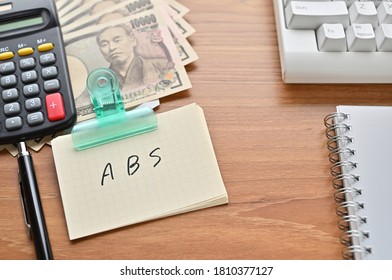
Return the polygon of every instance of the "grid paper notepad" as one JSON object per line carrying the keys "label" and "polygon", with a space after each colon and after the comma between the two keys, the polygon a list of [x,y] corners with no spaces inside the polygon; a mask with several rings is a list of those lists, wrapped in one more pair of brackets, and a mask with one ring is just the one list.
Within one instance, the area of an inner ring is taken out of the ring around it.
{"label": "grid paper notepad", "polygon": [[73,146],[71,135],[60,136],[52,141],[53,152],[69,236],[71,240],[128,225],[227,203],[228,197],[219,169],[202,109],[195,103],[158,115],[158,127],[155,131],[81,151],[76,151]]}

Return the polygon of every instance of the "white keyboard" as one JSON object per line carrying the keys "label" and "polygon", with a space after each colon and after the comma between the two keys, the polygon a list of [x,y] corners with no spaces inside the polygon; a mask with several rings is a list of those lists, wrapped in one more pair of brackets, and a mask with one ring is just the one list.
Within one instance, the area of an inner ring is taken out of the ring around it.
{"label": "white keyboard", "polygon": [[273,0],[283,81],[287,83],[392,83],[392,0],[387,1],[375,0],[361,1],[345,0],[309,0],[303,1],[281,0]]}

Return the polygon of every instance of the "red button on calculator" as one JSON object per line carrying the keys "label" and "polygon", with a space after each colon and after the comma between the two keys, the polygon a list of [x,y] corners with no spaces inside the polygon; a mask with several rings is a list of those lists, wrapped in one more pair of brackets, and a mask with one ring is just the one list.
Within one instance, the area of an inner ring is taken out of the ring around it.
{"label": "red button on calculator", "polygon": [[51,121],[56,121],[64,119],[65,115],[65,112],[63,98],[61,94],[59,93],[53,93],[55,94],[50,94],[46,96],[46,107],[48,115],[48,119]]}

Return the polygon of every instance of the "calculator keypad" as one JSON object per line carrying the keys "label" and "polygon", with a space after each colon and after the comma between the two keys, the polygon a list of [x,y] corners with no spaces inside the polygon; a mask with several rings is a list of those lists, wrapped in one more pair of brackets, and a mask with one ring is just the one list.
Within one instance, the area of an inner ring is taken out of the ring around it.
{"label": "calculator keypad", "polygon": [[0,3],[1,14],[0,51],[0,145],[13,144],[20,142],[31,140],[39,142],[47,136],[53,136],[58,132],[70,128],[77,120],[77,113],[71,83],[60,23],[56,11],[55,1],[38,0],[34,1],[9,0],[2,11]]}
{"label": "calculator keypad", "polygon": [[[10,132],[23,129],[24,126],[31,127],[35,127],[45,123],[45,120],[52,122],[60,121],[66,117],[66,112],[62,93],[58,92],[61,88],[61,83],[59,79],[59,70],[56,64],[55,44],[51,43],[45,43],[38,46],[37,49],[30,47],[21,48],[15,52],[12,51],[0,53],[0,86],[2,103],[2,112],[4,121],[0,125],[0,132],[4,129]],[[22,116],[22,111],[25,112]]]}

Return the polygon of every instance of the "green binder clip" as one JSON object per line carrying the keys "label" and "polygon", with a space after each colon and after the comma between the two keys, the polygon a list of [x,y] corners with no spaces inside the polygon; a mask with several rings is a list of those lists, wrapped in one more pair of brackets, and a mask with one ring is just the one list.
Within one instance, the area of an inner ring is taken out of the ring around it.
{"label": "green binder clip", "polygon": [[129,111],[125,111],[123,102],[121,98],[121,93],[117,76],[113,71],[107,68],[100,68],[91,72],[87,79],[87,90],[89,91],[91,100],[93,104],[97,119],[92,119],[75,125],[72,131],[72,138],[74,146],[78,150],[86,149],[100,145],[151,131],[157,129],[157,117],[151,108],[140,108]]}

